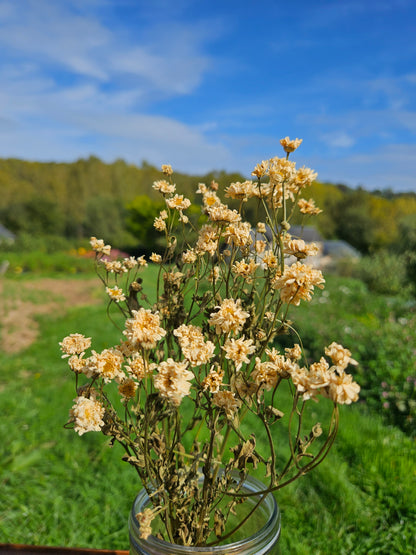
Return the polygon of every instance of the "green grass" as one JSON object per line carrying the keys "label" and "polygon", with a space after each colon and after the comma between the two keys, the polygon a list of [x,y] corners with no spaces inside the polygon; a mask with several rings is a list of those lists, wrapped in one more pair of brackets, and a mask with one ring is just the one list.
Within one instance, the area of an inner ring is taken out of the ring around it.
{"label": "green grass", "polygon": [[[93,306],[89,308],[74,308],[63,316],[57,315],[39,318],[41,333],[37,341],[25,351],[15,355],[0,354],[0,403],[2,417],[0,421],[0,542],[120,549],[128,549],[127,516],[134,498],[140,486],[132,467],[120,461],[121,449],[108,449],[104,436],[92,433],[79,437],[72,431],[63,428],[75,393],[73,379],[60,355],[57,343],[68,333],[81,332],[94,338],[93,346],[97,351],[119,341],[119,332],[108,322],[103,306]],[[313,555],[342,554],[411,554],[416,535],[416,458],[414,442],[396,427],[386,425],[378,414],[364,405],[342,408],[339,437],[328,457],[318,469],[277,493],[277,499],[282,511],[281,553]],[[313,406],[313,419],[322,420],[326,405],[323,401]],[[151,268],[144,278],[153,281],[155,268]],[[275,433],[277,442],[285,437],[280,431]]]}
{"label": "green grass", "polygon": [[51,276],[84,274],[91,273],[92,263],[90,258],[85,258],[66,252],[62,252],[46,253],[40,250],[35,250],[27,252],[0,252],[0,263],[8,264],[7,271],[7,276],[26,274],[30,274]]}

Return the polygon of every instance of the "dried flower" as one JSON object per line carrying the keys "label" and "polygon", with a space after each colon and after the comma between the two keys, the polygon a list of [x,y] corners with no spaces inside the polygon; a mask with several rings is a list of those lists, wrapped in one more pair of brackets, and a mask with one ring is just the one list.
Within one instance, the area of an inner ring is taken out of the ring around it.
{"label": "dried flower", "polygon": [[245,259],[236,262],[232,267],[232,269],[236,276],[244,277],[248,282],[251,282],[256,270],[259,265],[251,258],[247,263]]}
{"label": "dried flower", "polygon": [[221,204],[215,204],[206,210],[211,221],[221,223],[235,223],[241,221],[241,217],[237,211],[230,209],[226,206]]}
{"label": "dried flower", "polygon": [[164,174],[169,176],[173,174],[172,166],[168,164],[163,164],[161,167],[162,171]]}
{"label": "dried flower", "polygon": [[236,398],[234,393],[230,391],[225,390],[219,391],[213,394],[213,403],[225,413],[227,418],[231,420],[241,405],[241,402]]}
{"label": "dried flower", "polygon": [[203,391],[208,390],[212,393],[217,393],[222,384],[223,376],[223,372],[220,370],[212,368],[209,373],[204,379],[201,384]]}
{"label": "dried flower", "polygon": [[305,241],[300,239],[292,239],[290,238],[285,241],[285,247],[284,252],[288,255],[292,255],[299,259],[301,259],[318,254],[319,250],[318,246],[314,243],[305,243]]}
{"label": "dried flower", "polygon": [[231,183],[229,187],[225,189],[225,196],[233,199],[242,200],[246,201],[254,196],[254,189],[252,181],[246,181],[242,183],[238,182],[235,183]]}
{"label": "dried flower", "polygon": [[70,411],[70,416],[73,420],[75,424],[74,429],[80,436],[89,431],[100,431],[104,423],[103,418],[105,411],[104,407],[99,402],[95,400],[81,396],[74,399],[75,403]]}
{"label": "dried flower", "polygon": [[137,311],[132,310],[133,318],[127,319],[123,333],[127,338],[130,341],[139,348],[146,349],[151,349],[155,347],[157,342],[166,335],[166,331],[160,325],[160,319],[158,313],[153,313],[148,309],[141,308]]}
{"label": "dried flower", "polygon": [[153,512],[150,508],[146,508],[143,512],[140,512],[135,515],[138,522],[140,526],[140,538],[146,539],[150,536],[152,532],[151,523],[154,518]]}
{"label": "dried flower", "polygon": [[72,355],[82,355],[91,345],[91,338],[86,338],[84,335],[77,333],[71,334],[63,339],[59,344],[63,353],[62,358],[68,357]]}
{"label": "dried flower", "polygon": [[126,272],[127,272],[127,270],[123,263],[121,261],[113,260],[107,260],[101,259],[100,262],[104,265],[107,272],[115,273],[118,274],[122,274]]}
{"label": "dried flower", "polygon": [[214,354],[215,346],[211,341],[205,341],[204,336],[201,329],[192,325],[182,325],[174,331],[174,335],[178,337],[181,349],[184,356],[192,366],[199,366],[208,363]]}
{"label": "dried flower", "polygon": [[220,206],[221,202],[218,196],[215,191],[209,190],[207,189],[203,194],[203,202],[204,206],[207,211],[211,208],[215,206]]}
{"label": "dried flower", "polygon": [[156,230],[160,231],[164,231],[167,229],[165,220],[160,217],[156,217],[154,221],[154,226]]}
{"label": "dried flower", "polygon": [[316,215],[321,214],[322,210],[315,206],[315,203],[313,199],[311,199],[307,200],[302,198],[298,200],[298,206],[300,210],[301,213],[311,215]]}
{"label": "dried flower", "polygon": [[360,387],[356,382],[354,382],[350,374],[343,373],[340,375],[333,371],[330,375],[330,382],[327,391],[327,396],[333,401],[338,404],[350,404],[357,401]]}
{"label": "dried flower", "polygon": [[268,268],[270,269],[274,269],[278,267],[279,267],[279,260],[277,256],[270,250],[266,251],[265,251],[262,257],[263,264]]}
{"label": "dried flower", "polygon": [[126,371],[133,377],[137,380],[142,380],[149,372],[149,367],[146,367],[146,363],[141,355],[137,353],[134,353],[134,356],[128,361],[128,365],[125,366]]}
{"label": "dried flower", "polygon": [[351,352],[336,342],[332,342],[325,350],[325,354],[330,357],[333,363],[338,369],[342,371],[346,369],[349,364],[355,365],[359,364],[355,360],[351,358]]}
{"label": "dried flower", "polygon": [[262,362],[260,358],[256,356],[256,365],[251,377],[254,382],[260,388],[264,388],[267,390],[274,388],[277,384],[278,379],[279,375],[277,367],[273,362],[267,361]]}
{"label": "dried flower", "polygon": [[216,332],[217,334],[234,332],[237,333],[241,330],[246,320],[250,314],[241,308],[241,299],[224,299],[221,304],[214,308],[219,310],[210,314],[209,324],[215,326]]}
{"label": "dried flower", "polygon": [[103,240],[101,239],[99,240],[95,237],[91,237],[90,242],[92,249],[96,252],[103,255],[110,255],[111,251],[111,246],[109,245],[105,245]]}
{"label": "dried flower", "polygon": [[106,291],[110,298],[112,300],[116,302],[124,301],[126,298],[124,294],[123,293],[122,289],[117,286],[115,286],[112,288],[106,287]]}
{"label": "dried flower", "polygon": [[273,287],[280,290],[280,295],[282,302],[290,304],[299,305],[301,300],[310,301],[315,285],[322,289],[325,281],[320,270],[315,269],[308,265],[298,262],[285,269],[283,276],[277,276],[273,282]]}
{"label": "dried flower", "polygon": [[84,372],[86,364],[86,360],[81,357],[83,357],[82,353],[81,355],[72,355],[68,360],[68,364],[72,371],[76,373],[80,373]]}
{"label": "dried flower", "polygon": [[294,361],[298,361],[301,357],[302,356],[302,352],[301,348],[299,344],[295,344],[292,348],[286,348],[285,351],[286,356],[290,359]]}
{"label": "dried flower", "polygon": [[165,195],[173,194],[176,189],[176,185],[172,184],[165,180],[160,180],[153,183],[153,189],[154,189]]}
{"label": "dried flower", "polygon": [[131,379],[126,379],[118,386],[118,390],[120,394],[125,401],[127,401],[131,399],[135,396],[136,391],[138,387],[138,384]]}
{"label": "dried flower", "polygon": [[211,270],[208,277],[210,282],[216,283],[215,282],[220,279],[220,269],[218,266],[214,266]]}
{"label": "dried flower", "polygon": [[200,254],[208,253],[212,256],[215,254],[218,246],[219,236],[217,228],[210,225],[204,225],[199,232],[199,236],[197,241],[195,251]]}
{"label": "dried flower", "polygon": [[182,260],[184,264],[192,264],[197,260],[197,256],[194,250],[193,249],[189,249],[182,254]]}
{"label": "dried flower", "polygon": [[280,140],[280,144],[284,147],[285,152],[290,153],[297,149],[303,141],[302,140],[297,138],[293,140],[290,140],[289,137],[285,137],[285,138]]}
{"label": "dried flower", "polygon": [[147,261],[146,263],[145,257],[146,256],[142,255],[141,256],[137,258],[138,265],[142,267],[146,267],[147,265]]}
{"label": "dried flower", "polygon": [[[325,280],[320,270],[300,262],[318,251],[317,245],[289,235],[292,218],[320,213],[313,201],[299,198],[303,189],[311,185],[317,174],[309,168],[299,167],[288,157],[303,141],[286,137],[280,142],[288,155],[259,162],[251,173],[256,179],[230,183],[222,192],[215,180],[208,186],[200,182],[197,190],[203,201],[185,213],[192,201],[175,191],[171,165],[162,165],[163,178],[154,182],[152,187],[164,197],[165,207],[154,220],[154,228],[159,231],[158,250],[165,246],[163,254],[152,253],[148,260],[160,266],[148,268],[145,256],[118,258],[104,240],[91,237],[95,266],[108,295],[107,311],[120,313],[124,320],[123,341],[100,352],[91,349],[91,339],[79,334],[68,335],[59,345],[76,380],[76,397],[68,420],[78,434],[101,430],[111,443],[121,443],[125,460],[134,466],[143,484],[148,484],[152,506],[136,515],[143,539],[152,534],[151,522],[158,513],[166,526],[168,538],[178,544],[203,546],[211,542],[211,522],[221,544],[228,515],[232,514],[241,494],[240,483],[256,465],[264,467],[265,491],[272,492],[304,475],[324,459],[333,443],[338,427],[338,404],[349,404],[358,400],[359,387],[345,369],[356,364],[349,350],[334,341],[325,350],[325,357],[311,364],[303,354],[296,323],[287,317],[301,301],[311,301],[315,287],[323,288]],[[322,426],[306,414],[311,399],[333,405],[328,424]],[[289,448],[275,444],[275,439],[284,437],[276,427],[288,425]],[[201,467],[204,475],[204,493],[198,490]],[[149,277],[154,276],[154,291],[147,292]],[[235,201],[231,207],[224,203],[224,197]],[[283,334],[285,349],[277,347]],[[392,400],[387,390],[382,400]],[[288,406],[288,416],[279,410]],[[260,213],[253,222],[246,219]],[[224,473],[216,472],[222,464]]]}
{"label": "dried flower", "polygon": [[256,349],[252,339],[245,339],[243,336],[237,339],[232,338],[228,338],[222,348],[226,354],[226,358],[234,362],[237,372],[242,367],[243,363],[249,363],[250,361],[248,355],[254,353]]}
{"label": "dried flower", "polygon": [[130,258],[125,258],[122,263],[125,269],[127,270],[131,270],[138,266],[138,261],[132,256],[128,257]]}
{"label": "dried flower", "polygon": [[174,209],[181,211],[187,209],[191,205],[191,201],[183,196],[184,195],[180,195],[176,194],[175,196],[170,198],[166,199],[166,204],[167,204],[169,208]]}
{"label": "dried flower", "polygon": [[149,258],[152,262],[156,264],[160,264],[162,263],[162,259],[161,255],[154,253],[152,253]]}
{"label": "dried flower", "polygon": [[317,176],[317,173],[310,169],[311,168],[302,167],[297,169],[295,179],[294,188],[296,192],[300,191],[304,188],[311,185],[315,180]]}
{"label": "dried flower", "polygon": [[158,389],[161,396],[169,400],[174,406],[179,406],[183,398],[188,395],[191,387],[190,381],[194,377],[192,372],[186,370],[187,362],[175,362],[172,358],[168,358],[166,361],[162,361],[158,367],[158,371],[154,378],[154,385],[156,389]]}
{"label": "dried flower", "polygon": [[262,161],[261,163],[257,164],[255,168],[251,174],[259,178],[260,179],[264,176],[265,176],[268,170],[269,165],[269,161]]}
{"label": "dried flower", "polygon": [[119,350],[115,349],[106,349],[99,353],[92,351],[92,355],[88,361],[88,370],[94,374],[99,376],[107,383],[114,379],[117,381],[123,380],[125,375],[122,370],[123,356]]}
{"label": "dried flower", "polygon": [[224,233],[224,237],[227,243],[234,246],[239,247],[248,247],[252,243],[251,230],[251,225],[247,222],[238,222],[236,223],[232,223],[227,226]]}

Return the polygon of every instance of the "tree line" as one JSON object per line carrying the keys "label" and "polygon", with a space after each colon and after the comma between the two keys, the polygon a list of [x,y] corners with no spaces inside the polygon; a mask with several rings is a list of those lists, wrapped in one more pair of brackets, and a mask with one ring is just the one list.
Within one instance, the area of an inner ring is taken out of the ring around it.
{"label": "tree line", "polygon": [[[32,162],[15,159],[0,159],[0,223],[16,234],[25,233],[33,235],[55,235],[67,238],[82,239],[93,235],[102,237],[120,248],[132,247],[138,243],[151,247],[157,240],[158,235],[153,228],[153,220],[163,206],[158,193],[152,189],[153,182],[162,178],[161,170],[143,161],[140,167],[118,160],[112,163],[105,163],[96,157],[91,156],[71,163]],[[314,222],[324,238],[345,240],[365,255],[386,248],[399,248],[416,234],[416,193],[400,194],[389,191],[368,192],[362,188],[353,189],[344,185],[316,182],[302,196],[314,199],[323,212]],[[217,171],[202,175],[173,174],[179,190],[194,202],[199,202],[199,198],[194,195],[199,182],[209,183],[213,180],[219,183],[220,192],[230,183],[247,179],[242,174]],[[254,220],[254,213],[249,215]]]}

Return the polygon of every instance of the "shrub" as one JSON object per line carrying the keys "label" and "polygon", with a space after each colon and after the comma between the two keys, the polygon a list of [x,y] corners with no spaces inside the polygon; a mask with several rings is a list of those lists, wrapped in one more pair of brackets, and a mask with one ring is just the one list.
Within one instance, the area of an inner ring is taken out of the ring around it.
{"label": "shrub", "polygon": [[408,295],[410,291],[407,274],[406,261],[405,256],[391,253],[386,250],[382,250],[370,255],[365,256],[359,260],[352,263],[346,260],[340,261],[335,270],[342,276],[353,277],[362,281],[367,285],[369,291],[386,295]]}
{"label": "shrub", "polygon": [[[414,384],[409,377],[416,375],[416,308],[415,303],[399,296],[393,297],[371,293],[362,281],[327,275],[327,283],[324,291],[316,293],[312,302],[316,304],[313,311],[307,313],[301,309],[298,313],[298,326],[308,355],[312,360],[319,356],[319,345],[335,334],[339,337],[342,344],[354,351],[355,357],[359,363],[356,374],[362,389],[360,396],[370,409],[383,414],[388,423],[396,425],[409,434],[414,435],[414,419],[416,414]],[[329,302],[331,298],[337,298],[337,303]]]}
{"label": "shrub", "polygon": [[400,427],[410,435],[415,435],[416,407],[416,375],[408,375],[402,384],[389,384],[386,382],[382,382],[383,391],[381,392],[381,396],[383,403],[383,408],[390,421]]}

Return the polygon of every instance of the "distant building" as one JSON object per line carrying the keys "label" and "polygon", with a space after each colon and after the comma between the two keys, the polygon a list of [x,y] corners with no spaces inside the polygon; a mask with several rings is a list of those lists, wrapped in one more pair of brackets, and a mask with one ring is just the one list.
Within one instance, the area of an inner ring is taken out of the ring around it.
{"label": "distant building", "polygon": [[290,228],[289,232],[292,237],[302,239],[306,242],[314,242],[318,247],[319,251],[317,255],[313,257],[308,257],[308,263],[318,268],[326,267],[333,264],[342,259],[358,260],[361,256],[360,252],[348,243],[342,240],[329,240],[323,239],[321,235],[317,229],[311,226],[297,226],[295,225]]}
{"label": "distant building", "polygon": [[318,230],[314,227],[310,226],[304,226],[294,225],[290,227],[289,233],[293,238],[298,239],[302,239],[306,242],[313,242],[319,245],[323,243],[323,239],[321,235]]}
{"label": "distant building", "polygon": [[13,243],[15,240],[15,235],[7,229],[0,223],[0,243],[3,242]]}
{"label": "distant building", "polygon": [[355,248],[348,243],[342,240],[325,240],[323,244],[323,255],[328,256],[334,259],[347,258],[353,258],[357,259],[361,257],[361,253]]}
{"label": "distant building", "polygon": [[[345,259],[358,260],[361,256],[359,251],[343,240],[324,240],[317,228],[310,226],[302,226],[292,225],[288,233],[293,239],[301,239],[308,243],[315,243],[318,248],[318,253],[314,256],[310,256],[305,259],[306,263],[316,268],[322,268],[330,266],[340,260]],[[252,244],[250,248],[251,256],[255,258],[258,263],[262,262],[262,254],[257,254],[254,245],[257,240],[265,240],[267,244],[266,249],[271,247],[273,237],[272,231],[269,226],[266,226],[266,233],[262,234],[253,229],[250,233],[252,240]],[[293,256],[286,258],[286,264],[294,264],[297,259]]]}

